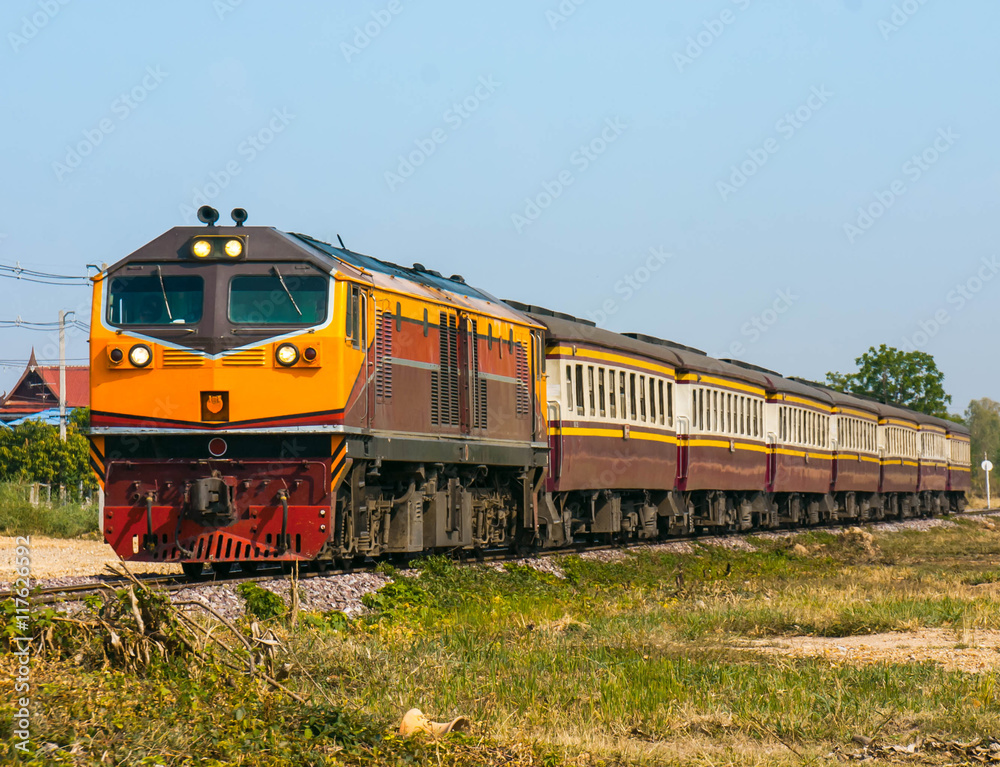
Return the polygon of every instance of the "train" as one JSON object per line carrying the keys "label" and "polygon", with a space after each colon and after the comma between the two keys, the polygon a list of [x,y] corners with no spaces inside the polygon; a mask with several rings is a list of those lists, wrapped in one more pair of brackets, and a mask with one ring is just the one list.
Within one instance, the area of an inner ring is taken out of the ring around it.
{"label": "train", "polygon": [[961,424],[853,395],[641,333],[616,333],[564,313],[493,296],[457,275],[446,276],[419,263],[406,267],[301,234],[248,225],[246,210],[234,209],[232,227],[218,224],[219,212],[206,205],[197,213],[203,225],[173,228],[94,276],[90,334],[91,402],[90,461],[100,487],[100,525],[104,539],[123,560],[178,563],[189,576],[272,563],[350,566],[370,557],[553,549],[581,544],[930,515],[964,510],[970,479],[969,431]]}

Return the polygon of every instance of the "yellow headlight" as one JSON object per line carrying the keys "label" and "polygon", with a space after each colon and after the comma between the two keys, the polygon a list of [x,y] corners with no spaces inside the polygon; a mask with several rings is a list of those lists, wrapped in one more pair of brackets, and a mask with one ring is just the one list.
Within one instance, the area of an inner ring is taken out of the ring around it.
{"label": "yellow headlight", "polygon": [[290,343],[284,343],[279,346],[276,351],[276,359],[280,365],[287,367],[294,365],[299,360],[299,351],[296,346]]}
{"label": "yellow headlight", "polygon": [[233,257],[239,257],[243,251],[243,245],[241,241],[236,239],[232,239],[227,241],[225,245],[225,251],[228,256]]}
{"label": "yellow headlight", "polygon": [[196,240],[192,246],[192,251],[195,256],[201,258],[205,258],[211,255],[212,251],[212,245],[210,241],[206,240]]}
{"label": "yellow headlight", "polygon": [[129,360],[133,366],[141,368],[147,366],[151,361],[151,351],[147,345],[140,344],[132,347],[129,352]]}

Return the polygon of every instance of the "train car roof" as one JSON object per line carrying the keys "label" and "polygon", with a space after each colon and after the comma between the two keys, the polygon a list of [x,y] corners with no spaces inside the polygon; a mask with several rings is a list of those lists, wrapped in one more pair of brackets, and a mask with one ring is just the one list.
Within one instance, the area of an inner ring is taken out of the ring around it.
{"label": "train car roof", "polygon": [[768,389],[770,382],[767,377],[759,372],[721,361],[690,347],[638,333],[622,334],[600,328],[591,322],[536,306],[508,300],[508,304],[521,311],[546,328],[551,338],[572,342],[594,344],[660,361],[682,370],[700,374],[722,376]]}

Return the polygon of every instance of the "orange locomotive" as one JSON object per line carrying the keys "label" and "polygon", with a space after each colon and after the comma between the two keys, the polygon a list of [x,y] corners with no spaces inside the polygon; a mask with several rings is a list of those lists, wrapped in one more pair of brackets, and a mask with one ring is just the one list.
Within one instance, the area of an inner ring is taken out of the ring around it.
{"label": "orange locomotive", "polygon": [[440,548],[480,548],[513,544],[516,531],[532,528],[547,451],[540,390],[541,328],[484,292],[421,267],[402,268],[303,236],[244,225],[245,211],[233,211],[236,227],[217,227],[218,212],[204,207],[198,215],[208,228],[175,227],[96,276],[91,323],[92,463],[103,489],[102,527],[106,541],[125,559],[181,562],[188,573],[200,572],[205,561],[222,572],[238,561],[246,569],[261,561],[330,560]]}

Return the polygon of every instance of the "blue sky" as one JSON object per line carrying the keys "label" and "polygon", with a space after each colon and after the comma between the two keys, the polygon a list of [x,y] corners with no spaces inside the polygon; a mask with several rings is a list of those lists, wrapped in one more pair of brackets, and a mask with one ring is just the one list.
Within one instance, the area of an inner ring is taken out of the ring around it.
{"label": "blue sky", "polygon": [[[958,411],[979,396],[999,397],[1000,359],[987,340],[997,336],[1000,261],[997,237],[1000,145],[997,140],[1000,5],[984,0],[717,0],[695,3],[564,1],[479,4],[394,0],[354,3],[183,0],[161,3],[8,0],[0,16],[4,147],[0,195],[0,262],[64,273],[84,273],[86,263],[113,262],[174,225],[193,224],[195,203],[248,208],[251,223],[343,240],[353,249],[402,263],[420,262],[494,293],[596,319],[613,330],[646,332],[806,378],[853,369],[853,359],[879,342],[934,354]],[[0,319],[54,320],[59,308],[86,310],[86,288],[53,288],[0,279]],[[50,334],[0,328],[0,360],[25,360],[32,344],[54,356]],[[0,390],[10,387],[20,370],[2,367]],[[73,337],[69,357],[85,357],[85,340]]]}

